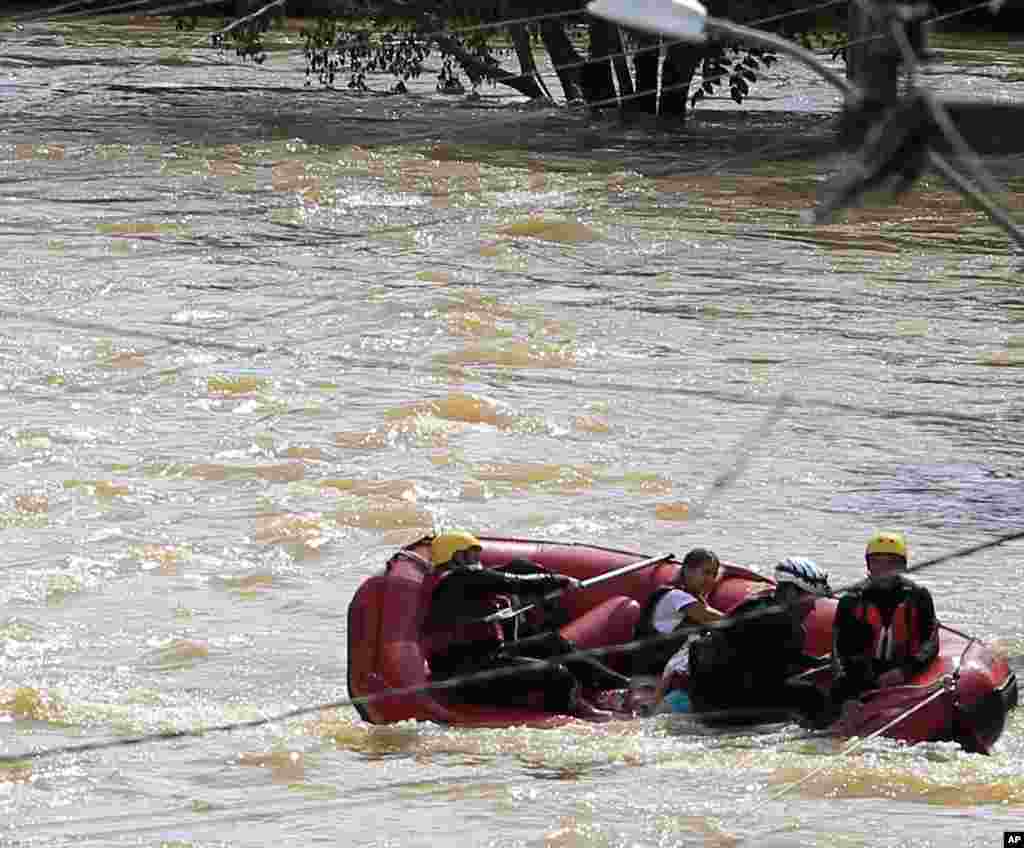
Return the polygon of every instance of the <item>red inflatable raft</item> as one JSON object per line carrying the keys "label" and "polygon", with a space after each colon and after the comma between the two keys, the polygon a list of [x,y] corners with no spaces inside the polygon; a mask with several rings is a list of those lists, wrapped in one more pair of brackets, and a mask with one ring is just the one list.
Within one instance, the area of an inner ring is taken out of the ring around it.
{"label": "red inflatable raft", "polygon": [[[521,724],[555,726],[572,718],[525,708],[459,703],[447,689],[434,686],[422,642],[422,630],[435,580],[429,564],[429,536],[395,553],[381,572],[367,579],[356,592],[348,610],[348,687],[360,715],[372,724],[414,719],[457,725],[502,726]],[[861,708],[834,727],[838,733],[865,736],[883,729],[883,734],[912,743],[930,740],[956,740],[968,751],[988,752],[1003,731],[1007,712],[1017,705],[1017,680],[1007,661],[978,640],[942,626],[939,657],[906,685],[866,694]],[[557,602],[569,620],[559,631],[581,649],[615,646],[630,642],[644,602],[653,590],[674,580],[681,564],[673,556],[562,596]],[[550,570],[586,580],[646,559],[637,553],[582,544],[480,536],[484,567],[499,567],[520,556]],[[709,602],[727,613],[749,596],[771,587],[771,579],[736,565],[724,564]],[[821,598],[808,619],[806,653],[819,657],[831,650],[831,627],[837,601]],[[623,718],[631,718],[637,698],[592,693],[601,707],[617,709]],[[603,659],[608,665],[626,670],[629,661],[624,653],[609,653]],[[822,670],[814,681],[827,687],[830,671]]]}

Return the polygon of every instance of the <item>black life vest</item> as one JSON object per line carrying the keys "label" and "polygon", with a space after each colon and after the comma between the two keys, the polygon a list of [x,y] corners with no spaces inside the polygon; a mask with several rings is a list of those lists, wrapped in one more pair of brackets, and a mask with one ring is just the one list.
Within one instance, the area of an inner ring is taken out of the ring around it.
{"label": "black life vest", "polygon": [[671,585],[657,588],[650,596],[642,609],[635,631],[635,638],[639,640],[661,635],[654,626],[654,613],[657,605],[664,596],[679,587]]}

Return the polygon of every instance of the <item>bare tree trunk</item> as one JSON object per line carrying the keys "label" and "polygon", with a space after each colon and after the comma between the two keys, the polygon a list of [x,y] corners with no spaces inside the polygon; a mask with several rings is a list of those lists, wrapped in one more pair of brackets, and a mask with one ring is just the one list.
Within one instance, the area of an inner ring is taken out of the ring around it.
{"label": "bare tree trunk", "polygon": [[626,104],[629,111],[657,114],[657,82],[660,53],[658,37],[636,34],[634,37],[639,49],[634,55],[635,83],[636,95]]}
{"label": "bare tree trunk", "polygon": [[612,56],[612,63],[617,80],[620,98],[631,97],[634,93],[634,86],[624,51],[624,47],[619,26],[614,26],[610,31],[609,49]]}
{"label": "bare tree trunk", "polygon": [[514,24],[508,28],[509,35],[515,49],[523,77],[535,80],[541,91],[541,96],[550,101],[552,98],[539,73],[534,58],[528,30],[523,24]]}
{"label": "bare tree trunk", "polygon": [[439,23],[434,23],[433,38],[442,50],[458,59],[467,70],[471,70],[481,76],[509,86],[530,98],[542,97],[543,93],[535,78],[512,73],[497,66],[486,63],[470,53],[454,38],[443,33]]}
{"label": "bare tree trunk", "polygon": [[612,75],[612,65],[608,58],[611,51],[612,33],[616,31],[615,25],[603,20],[592,18],[588,24],[590,45],[589,59],[582,69],[581,80],[587,102],[597,108],[607,108],[617,105],[617,97]]}
{"label": "bare tree trunk", "polygon": [[685,44],[673,44],[668,49],[662,72],[661,115],[676,117],[680,120],[685,119],[690,85],[696,69],[703,55],[702,47]]}
{"label": "bare tree trunk", "polygon": [[541,23],[541,37],[556,69],[567,101],[571,102],[585,102],[584,91],[581,82],[581,58],[573,46],[561,22],[556,20],[546,20]]}

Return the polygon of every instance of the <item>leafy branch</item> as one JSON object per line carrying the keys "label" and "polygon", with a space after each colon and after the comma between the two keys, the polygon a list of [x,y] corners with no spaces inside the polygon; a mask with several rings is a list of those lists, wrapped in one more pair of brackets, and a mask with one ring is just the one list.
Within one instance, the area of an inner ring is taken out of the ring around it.
{"label": "leafy branch", "polygon": [[701,84],[691,96],[691,106],[696,104],[705,97],[713,94],[727,82],[731,97],[738,105],[748,96],[751,85],[757,81],[759,72],[777,62],[779,57],[772,51],[764,48],[742,47],[732,44],[711,45],[699,68],[702,79]]}
{"label": "leafy branch", "polygon": [[422,74],[424,61],[431,53],[429,44],[420,37],[413,26],[407,22],[392,22],[390,29],[381,32],[376,29],[382,22],[376,21],[373,29],[344,29],[339,27],[337,20],[330,18],[318,18],[314,27],[302,30],[306,63],[306,85],[310,84],[314,75],[323,87],[333,88],[337,77],[345,72],[349,74],[348,88],[367,91],[366,76],[370,73],[388,73],[403,83]]}

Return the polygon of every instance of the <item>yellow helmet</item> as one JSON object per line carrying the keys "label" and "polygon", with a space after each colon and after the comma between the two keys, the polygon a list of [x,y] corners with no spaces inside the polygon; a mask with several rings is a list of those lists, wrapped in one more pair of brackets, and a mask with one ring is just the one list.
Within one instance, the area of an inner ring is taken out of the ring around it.
{"label": "yellow helmet", "polygon": [[908,550],[905,538],[901,533],[889,531],[883,531],[875,534],[868,542],[866,549],[866,557],[875,554],[894,554],[907,559],[908,555]]}
{"label": "yellow helmet", "polygon": [[456,552],[466,550],[475,547],[482,547],[478,538],[465,530],[448,530],[434,537],[431,543],[431,559],[435,568],[450,561]]}

